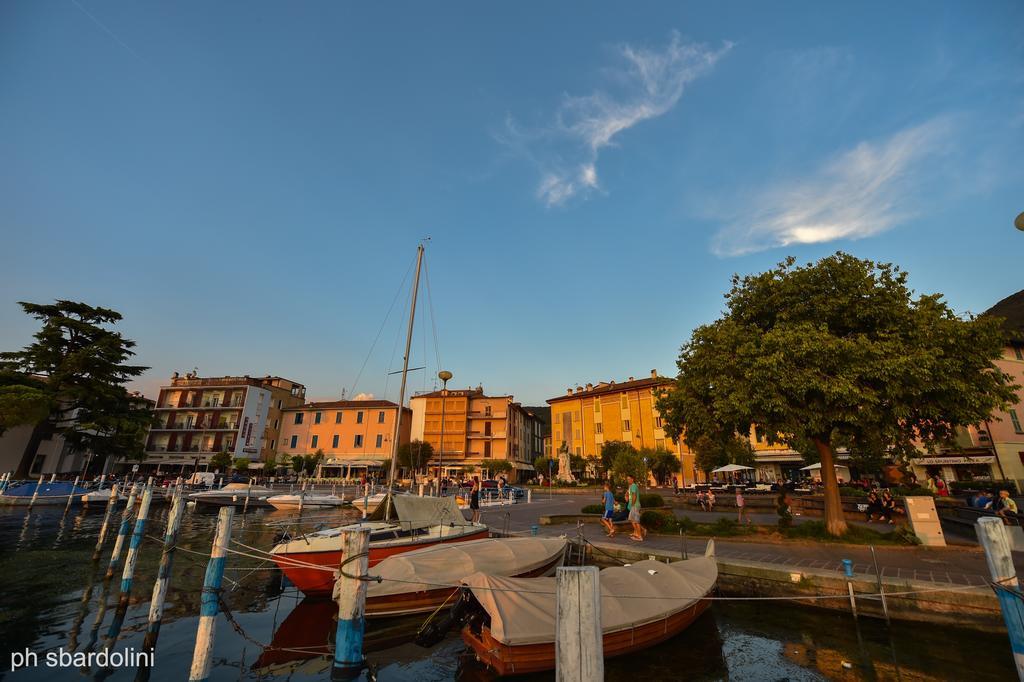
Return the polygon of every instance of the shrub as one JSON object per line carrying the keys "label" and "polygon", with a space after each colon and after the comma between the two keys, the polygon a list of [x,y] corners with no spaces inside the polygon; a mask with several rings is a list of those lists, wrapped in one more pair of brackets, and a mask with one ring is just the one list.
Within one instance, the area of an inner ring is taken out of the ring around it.
{"label": "shrub", "polygon": [[960,494],[968,492],[977,492],[983,490],[989,490],[995,492],[1004,489],[1008,490],[1012,496],[1018,495],[1018,491],[1015,480],[994,480],[992,481],[956,481],[948,483],[950,491],[954,494]]}
{"label": "shrub", "polygon": [[656,508],[664,506],[664,501],[661,495],[653,493],[649,493],[647,494],[640,494],[639,497],[641,508]]}
{"label": "shrub", "polygon": [[687,516],[685,516],[676,519],[676,526],[681,530],[688,533],[694,532],[697,528],[698,524]]}
{"label": "shrub", "polygon": [[623,505],[627,504],[626,503],[626,498],[625,494],[620,492],[621,493],[615,493],[614,498],[616,501]]}
{"label": "shrub", "polygon": [[674,526],[673,518],[671,519],[664,514],[654,510],[646,510],[641,513],[640,521],[643,526],[652,530],[665,530],[670,526]]}
{"label": "shrub", "polygon": [[736,521],[730,518],[724,517],[720,517],[715,523],[711,525],[712,534],[717,536],[734,535],[737,533],[739,527]]}
{"label": "shrub", "polygon": [[581,513],[586,514],[603,514],[604,510],[604,506],[601,504],[590,504],[582,507]]}
{"label": "shrub", "polygon": [[866,497],[867,493],[864,489],[860,488],[856,488],[847,486],[841,486],[839,489],[841,496],[858,497]]}

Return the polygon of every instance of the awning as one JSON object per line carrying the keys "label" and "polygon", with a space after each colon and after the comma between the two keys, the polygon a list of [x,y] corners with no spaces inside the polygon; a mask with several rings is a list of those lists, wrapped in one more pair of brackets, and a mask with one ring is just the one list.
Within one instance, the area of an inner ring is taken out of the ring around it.
{"label": "awning", "polygon": [[[799,469],[803,471],[813,470],[817,470],[821,469],[821,463],[819,462]],[[833,468],[839,468],[848,469],[849,467],[845,465],[836,463]]]}
{"label": "awning", "polygon": [[753,467],[735,464],[731,464],[712,470],[712,473],[730,473],[748,470],[754,470]]}

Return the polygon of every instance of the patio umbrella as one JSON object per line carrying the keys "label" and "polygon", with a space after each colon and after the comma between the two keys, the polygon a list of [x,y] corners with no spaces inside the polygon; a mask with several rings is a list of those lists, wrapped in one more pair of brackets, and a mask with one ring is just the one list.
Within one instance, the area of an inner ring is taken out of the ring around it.
{"label": "patio umbrella", "polygon": [[712,473],[732,473],[747,470],[754,470],[754,468],[747,466],[735,464],[729,464],[718,468],[713,470],[712,469]]}

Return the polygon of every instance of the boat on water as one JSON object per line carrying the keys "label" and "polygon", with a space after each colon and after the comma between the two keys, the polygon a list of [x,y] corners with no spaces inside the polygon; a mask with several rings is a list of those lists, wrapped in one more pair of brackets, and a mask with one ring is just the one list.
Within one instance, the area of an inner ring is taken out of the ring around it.
{"label": "boat on water", "polygon": [[[704,556],[669,564],[648,560],[626,566],[606,568],[600,572],[601,612],[604,657],[609,658],[646,649],[679,634],[697,619],[711,604],[709,596],[716,584],[718,572],[711,540]],[[464,579],[463,603],[456,608],[467,609],[461,636],[479,660],[501,676],[528,674],[555,669],[556,587],[554,578],[513,579],[476,572]]]}
{"label": "boat on water", "polygon": [[248,497],[248,507],[263,507],[270,506],[267,499],[277,494],[273,489],[260,486],[255,486],[244,483],[231,483],[219,489],[203,491],[189,494],[188,500],[194,502],[198,505],[205,504],[220,506],[245,506]]}
{"label": "boat on water", "polygon": [[408,495],[393,495],[388,503],[379,505],[374,512],[358,523],[319,531],[284,540],[271,550],[271,558],[297,588],[307,595],[330,595],[335,581],[334,572],[340,565],[342,557],[342,532],[346,530],[370,529],[369,565],[373,567],[388,557],[433,545],[479,540],[488,537],[488,525],[467,522],[452,498],[421,497]]}
{"label": "boat on water", "polygon": [[[88,505],[106,505],[109,501],[111,494],[111,488],[100,488],[81,495],[81,503]],[[127,501],[127,496],[119,490],[117,494],[117,501],[122,502]]]}
{"label": "boat on water", "polygon": [[78,497],[89,492],[86,488],[74,485],[65,481],[55,481],[53,482],[30,482],[7,488],[0,496],[0,504],[14,506],[27,506],[31,504],[34,496],[35,498],[34,505],[67,505],[71,496],[73,504]]}
{"label": "boat on water", "polygon": [[351,501],[352,506],[357,508],[368,514],[378,507],[388,496],[387,492],[382,492],[367,496],[357,496]]}
{"label": "boat on water", "polygon": [[342,497],[331,494],[306,493],[290,494],[274,495],[266,499],[267,503],[276,509],[285,510],[298,509],[301,505],[302,509],[311,508],[331,508],[351,504]]}
{"label": "boat on water", "polygon": [[445,605],[461,588],[457,586],[466,575],[481,572],[492,575],[525,578],[551,575],[558,566],[563,564],[568,543],[565,538],[526,537],[522,538],[492,538],[432,546],[390,557],[377,564],[373,574],[384,580],[368,585],[365,607],[366,618],[394,617],[435,611]]}

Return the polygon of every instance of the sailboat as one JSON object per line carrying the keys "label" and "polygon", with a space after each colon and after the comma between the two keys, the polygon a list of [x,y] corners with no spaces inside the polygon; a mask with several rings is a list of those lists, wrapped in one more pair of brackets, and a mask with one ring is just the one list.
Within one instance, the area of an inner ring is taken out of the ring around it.
{"label": "sailboat", "polygon": [[405,397],[418,290],[425,247],[420,243],[417,252],[416,268],[413,283],[400,390],[386,498],[360,523],[323,530],[293,539],[286,539],[271,549],[271,557],[294,585],[307,595],[330,595],[334,584],[333,570],[338,568],[342,559],[342,531],[368,529],[370,533],[369,566],[374,566],[386,557],[437,544],[488,538],[489,532],[486,524],[467,522],[453,499],[393,494],[397,468],[397,454]]}

